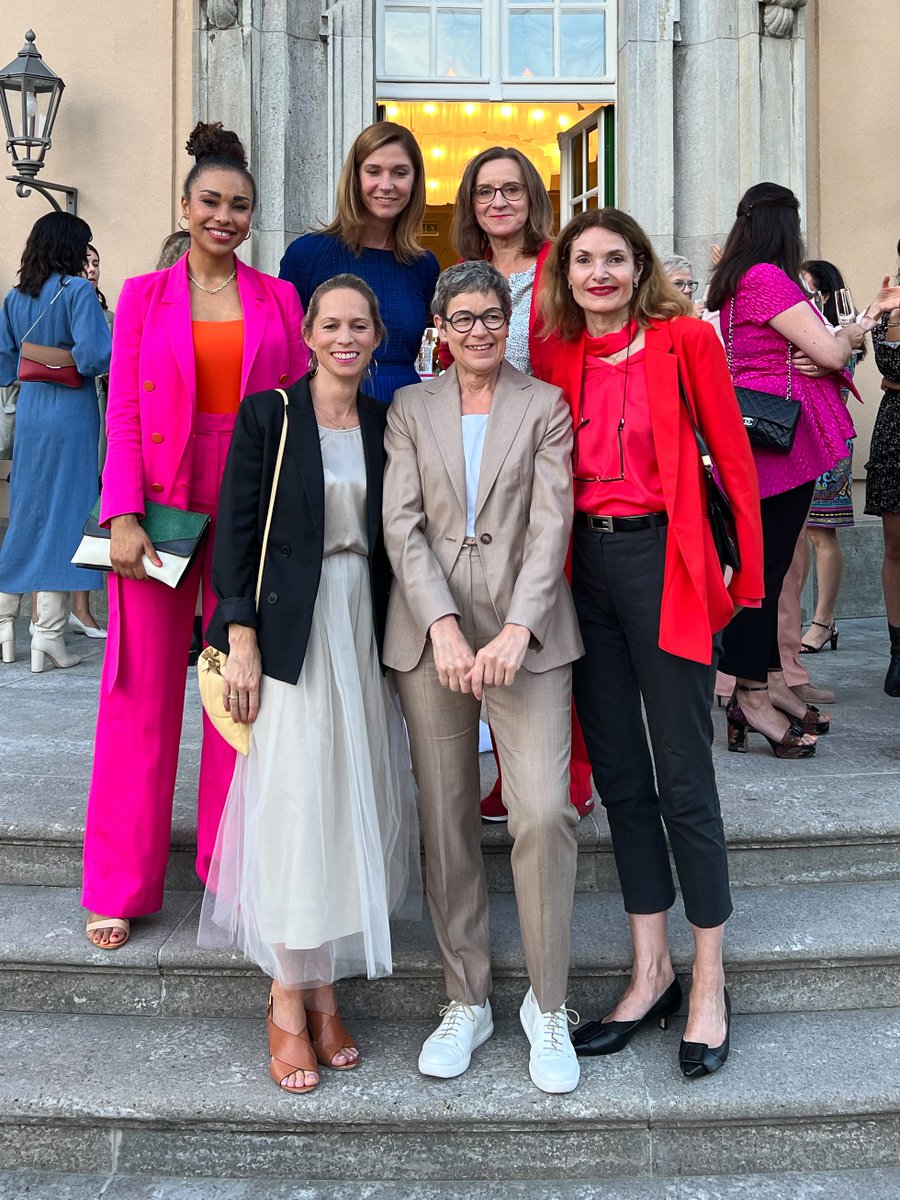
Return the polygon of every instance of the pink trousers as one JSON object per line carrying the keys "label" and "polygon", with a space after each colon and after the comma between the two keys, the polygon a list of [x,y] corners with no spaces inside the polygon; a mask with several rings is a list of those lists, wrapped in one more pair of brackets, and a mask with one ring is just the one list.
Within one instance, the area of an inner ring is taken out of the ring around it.
{"label": "pink trousers", "polygon": [[[204,626],[216,605],[210,579],[214,525],[186,579],[176,590],[154,580],[135,581],[109,576],[109,634],[101,679],[94,765],[86,818],[82,904],[90,911],[106,916],[133,917],[161,909],[171,833],[171,819],[183,715],[186,670],[198,593],[201,589]],[[234,768],[235,752],[218,734],[204,713],[198,799],[196,871],[205,884],[222,811]],[[194,464],[190,508],[214,515],[234,417],[198,413],[195,420]]]}

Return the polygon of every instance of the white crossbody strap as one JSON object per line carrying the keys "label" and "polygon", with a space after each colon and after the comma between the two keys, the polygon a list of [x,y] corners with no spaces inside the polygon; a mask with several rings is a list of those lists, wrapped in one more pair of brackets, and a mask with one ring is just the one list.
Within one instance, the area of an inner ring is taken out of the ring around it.
{"label": "white crossbody strap", "polygon": [[256,591],[256,606],[258,610],[261,591],[267,548],[271,524],[288,431],[288,396],[284,390],[278,389],[284,403],[284,417],[279,446],[277,454],[269,503],[262,544]]}

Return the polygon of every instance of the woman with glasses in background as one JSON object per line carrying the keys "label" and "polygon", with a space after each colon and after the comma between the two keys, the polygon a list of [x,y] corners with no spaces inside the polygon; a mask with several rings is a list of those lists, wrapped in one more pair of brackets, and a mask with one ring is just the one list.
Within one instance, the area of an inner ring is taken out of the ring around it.
{"label": "woman with glasses in background", "polygon": [[662,259],[662,266],[669,276],[671,282],[686,298],[693,301],[695,314],[699,318],[705,311],[704,300],[694,301],[692,300],[699,287],[699,281],[693,278],[694,273],[691,262],[686,257],[679,255],[669,255]]}

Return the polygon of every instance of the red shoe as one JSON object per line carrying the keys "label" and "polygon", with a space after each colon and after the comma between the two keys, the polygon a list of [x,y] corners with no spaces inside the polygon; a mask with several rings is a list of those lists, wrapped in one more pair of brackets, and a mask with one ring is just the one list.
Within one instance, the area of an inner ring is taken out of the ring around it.
{"label": "red shoe", "polygon": [[507,821],[508,817],[507,811],[502,802],[501,782],[499,778],[489,793],[481,800],[481,817],[483,822],[499,823]]}

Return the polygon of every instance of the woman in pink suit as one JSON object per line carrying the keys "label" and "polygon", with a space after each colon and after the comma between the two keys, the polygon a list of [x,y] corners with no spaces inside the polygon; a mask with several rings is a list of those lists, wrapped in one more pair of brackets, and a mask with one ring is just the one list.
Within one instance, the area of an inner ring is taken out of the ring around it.
{"label": "woman in pink suit", "polygon": [[[242,264],[234,250],[248,238],[257,191],[238,138],[218,125],[197,125],[186,147],[196,160],[183,188],[182,207],[191,238],[190,252],[170,269],[125,281],[117,310],[107,417],[108,445],[101,501],[101,521],[110,527],[112,571],[109,589],[109,635],[101,682],[95,757],[85,831],[83,904],[88,910],[87,936],[97,946],[109,950],[126,944],[132,918],[161,908],[183,711],[184,673],[199,588],[206,621],[216,606],[210,579],[214,526],[187,578],[176,590],[146,577],[143,560],[157,555],[140,524],[146,500],[215,515],[223,467],[241,396],[293,383],[307,369],[308,353],[301,336],[302,311],[294,287]],[[204,716],[198,804],[197,873],[205,881],[234,764],[234,752]]]}

